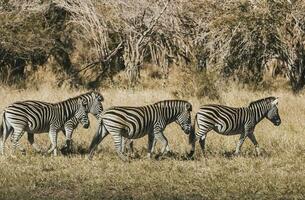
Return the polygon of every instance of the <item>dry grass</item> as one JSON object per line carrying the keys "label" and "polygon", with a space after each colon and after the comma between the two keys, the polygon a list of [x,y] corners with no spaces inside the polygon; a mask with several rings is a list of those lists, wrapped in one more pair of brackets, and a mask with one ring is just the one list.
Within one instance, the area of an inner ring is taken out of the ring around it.
{"label": "dry grass", "polygon": [[[175,155],[159,161],[145,159],[147,137],[136,141],[136,146],[138,157],[129,163],[122,162],[115,153],[111,136],[105,139],[100,151],[91,162],[87,160],[84,153],[88,147],[97,127],[95,121],[92,117],[92,125],[89,130],[78,128],[74,135],[74,146],[77,152],[70,157],[62,156],[55,157],[36,154],[31,150],[26,141],[26,134],[22,139],[22,144],[26,145],[27,155],[14,157],[9,155],[0,157],[0,199],[107,199],[111,198],[116,199],[304,199],[305,181],[305,158],[303,154],[305,151],[304,126],[302,122],[305,117],[304,95],[295,96],[285,91],[280,91],[271,93],[253,92],[246,91],[239,88],[234,88],[221,94],[221,102],[228,105],[237,106],[247,105],[251,101],[263,97],[274,95],[280,97],[279,111],[282,118],[282,123],[281,127],[275,127],[269,122],[265,120],[257,126],[256,133],[257,139],[264,151],[263,155],[258,157],[254,156],[254,148],[248,139],[242,149],[242,155],[238,157],[233,157],[229,155],[234,149],[238,136],[225,137],[214,133],[209,134],[207,140],[207,157],[202,157],[198,144],[194,160],[189,161],[181,159],[188,148],[187,138],[177,125],[170,125],[165,131]],[[113,89],[102,91],[105,98],[104,108],[114,105],[142,105],[165,99],[174,98],[170,92],[161,89],[155,90],[136,91]],[[7,88],[0,88],[1,97],[0,110],[14,101],[29,99],[36,99],[54,102],[85,92],[60,89],[53,89],[49,87],[40,87],[43,89],[18,91]],[[49,145],[47,134],[36,135],[37,143],[46,149]],[[187,99],[193,103],[195,112],[201,104],[212,103],[207,99],[199,100],[193,98]],[[62,135],[59,139],[60,147],[63,142]],[[11,146],[9,141],[7,146]]]}

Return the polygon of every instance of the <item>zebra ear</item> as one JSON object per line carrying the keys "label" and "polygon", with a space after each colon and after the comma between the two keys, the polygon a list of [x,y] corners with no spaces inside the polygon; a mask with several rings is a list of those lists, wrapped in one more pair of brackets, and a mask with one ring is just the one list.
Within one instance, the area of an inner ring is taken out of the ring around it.
{"label": "zebra ear", "polygon": [[101,102],[104,100],[103,96],[98,93],[97,96],[98,101]]}
{"label": "zebra ear", "polygon": [[82,105],[82,99],[80,97],[78,100],[78,104],[81,105]]}
{"label": "zebra ear", "polygon": [[102,102],[104,99],[102,95],[95,89],[92,93],[93,97],[95,98],[100,102]]}
{"label": "zebra ear", "polygon": [[273,101],[270,103],[274,106],[278,105],[278,97]]}
{"label": "zebra ear", "polygon": [[188,102],[185,106],[186,110],[188,111],[192,111],[192,105],[189,103]]}

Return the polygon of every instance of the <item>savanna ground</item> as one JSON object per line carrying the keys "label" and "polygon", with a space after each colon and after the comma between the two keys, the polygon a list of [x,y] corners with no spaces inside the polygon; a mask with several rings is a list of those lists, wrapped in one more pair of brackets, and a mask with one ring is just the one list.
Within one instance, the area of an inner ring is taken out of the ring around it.
{"label": "savanna ground", "polygon": [[[281,126],[275,128],[269,121],[265,120],[258,125],[255,132],[258,141],[263,151],[262,156],[256,156],[253,145],[247,139],[242,149],[242,154],[237,157],[231,156],[239,136],[226,137],[211,132],[208,136],[206,146],[207,153],[203,158],[198,143],[194,160],[184,160],[184,154],[189,149],[187,137],[177,124],[172,124],[165,130],[165,134],[168,138],[173,154],[160,160],[146,160],[147,137],[135,141],[136,157],[129,162],[122,162],[116,154],[110,136],[105,139],[91,162],[86,157],[86,151],[97,128],[96,120],[91,116],[91,125],[89,129],[78,128],[73,135],[75,153],[70,156],[61,155],[57,157],[35,153],[26,142],[26,133],[21,140],[27,151],[26,155],[11,156],[8,149],[12,146],[9,140],[7,144],[7,155],[0,158],[0,199],[133,199],[305,199],[305,192],[305,153],[304,125],[303,121],[305,117],[304,94],[296,96],[285,90],[279,90],[272,92],[255,92],[237,87],[233,88],[221,94],[221,101],[204,98],[200,100],[194,97],[188,99],[193,105],[193,111],[198,110],[199,106],[208,103],[221,103],[233,106],[247,106],[250,101],[272,95],[280,97],[279,110],[282,120]],[[115,105],[143,105],[152,103],[160,100],[177,98],[169,91],[161,88],[152,90],[138,90],[108,89],[100,90],[105,99],[104,106],[105,108]],[[51,87],[41,87],[37,90],[32,89],[18,90],[2,87],[0,91],[1,95],[0,110],[15,101],[29,99],[37,99],[47,101],[56,102],[82,93],[86,90],[75,90],[55,89]],[[46,150],[50,144],[47,134],[40,134],[35,137],[38,144]],[[64,139],[60,132],[59,147],[63,145]],[[160,151],[160,145],[156,150]]]}

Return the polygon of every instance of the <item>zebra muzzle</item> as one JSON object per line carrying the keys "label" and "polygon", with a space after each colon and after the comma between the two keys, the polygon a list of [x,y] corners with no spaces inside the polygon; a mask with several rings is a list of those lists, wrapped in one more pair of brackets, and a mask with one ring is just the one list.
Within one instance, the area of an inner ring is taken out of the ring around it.
{"label": "zebra muzzle", "polygon": [[279,126],[281,124],[281,120],[276,120],[274,123],[275,126]]}
{"label": "zebra muzzle", "polygon": [[90,125],[89,121],[88,123],[83,124],[83,128],[88,129]]}
{"label": "zebra muzzle", "polygon": [[185,125],[187,126],[183,126],[182,128],[185,134],[188,134],[186,135],[190,134],[191,130],[191,126]]}

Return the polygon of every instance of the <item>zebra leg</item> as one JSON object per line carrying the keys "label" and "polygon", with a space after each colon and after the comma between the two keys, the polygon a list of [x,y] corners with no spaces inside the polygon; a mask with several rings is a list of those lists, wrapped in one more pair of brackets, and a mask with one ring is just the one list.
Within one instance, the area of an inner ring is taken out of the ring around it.
{"label": "zebra leg", "polygon": [[63,154],[64,150],[66,152],[68,149],[68,144],[66,143],[68,143],[67,139],[67,135],[65,129],[62,129],[62,132],[66,139],[65,143],[61,149],[60,150]]}
{"label": "zebra leg", "polygon": [[122,147],[122,151],[126,151],[127,152],[132,151],[133,152],[134,151],[133,146],[133,140],[131,139],[125,138],[123,144],[125,145],[123,146]]}
{"label": "zebra leg", "polygon": [[49,137],[51,141],[52,146],[51,147],[48,151],[49,154],[53,152],[53,155],[56,156],[57,156],[57,133],[56,129],[52,128],[50,128],[49,135]]}
{"label": "zebra leg", "polygon": [[207,134],[211,129],[204,126],[199,126],[199,128],[198,132],[197,132],[195,137],[193,136],[189,136],[190,141],[194,141],[192,143],[192,148],[194,148],[196,140],[197,140],[198,137],[199,139],[199,143],[203,154],[205,154],[205,142]]}
{"label": "zebra leg", "polygon": [[121,150],[123,151],[121,152],[128,153],[126,154],[130,157],[134,157],[134,152],[133,141],[132,139],[124,138],[124,140]]}
{"label": "zebra leg", "polygon": [[157,138],[159,140],[160,140],[163,146],[161,152],[161,156],[162,156],[168,152],[169,152],[170,148],[169,147],[167,138],[166,138],[162,132],[159,133],[155,135],[156,139],[155,139],[153,143],[153,147],[155,145],[156,141]]}
{"label": "zebra leg", "polygon": [[128,141],[127,140],[129,139],[125,138],[122,138],[122,143],[120,149],[121,147],[120,151],[124,153],[128,150],[127,149],[126,145]]}
{"label": "zebra leg", "polygon": [[155,135],[150,133],[148,135],[148,149],[147,158],[151,159],[151,155],[153,152],[154,148],[152,147],[154,146],[153,143],[154,145]]}
{"label": "zebra leg", "polygon": [[193,128],[191,133],[189,135],[189,144],[191,145],[191,149],[189,153],[187,153],[187,158],[190,158],[194,155],[195,151],[195,146],[197,139],[194,128]]}
{"label": "zebra leg", "polygon": [[128,145],[127,143],[128,152],[130,152],[130,156],[134,157],[134,149],[133,140],[131,140],[133,139],[129,140]]}
{"label": "zebra leg", "polygon": [[153,146],[152,147],[151,152],[154,152],[156,145],[157,142],[156,137],[153,142]]}
{"label": "zebra leg", "polygon": [[252,133],[248,135],[249,138],[255,147],[255,150],[258,156],[260,155],[260,149],[258,143],[254,134]]}
{"label": "zebra leg", "polygon": [[116,134],[112,134],[113,140],[114,138],[114,143],[118,156],[124,161],[128,161],[128,157],[123,154],[122,149],[123,142],[123,138],[121,133],[114,133]]}
{"label": "zebra leg", "polygon": [[239,155],[240,151],[245,139],[246,139],[246,138],[245,134],[241,134],[238,142],[236,146],[235,155]]}
{"label": "zebra leg", "polygon": [[5,143],[9,135],[12,133],[13,129],[12,127],[7,128],[6,126],[3,131],[2,139],[1,150],[1,154],[4,155],[5,153]]}
{"label": "zebra leg", "polygon": [[109,133],[103,125],[100,125],[99,128],[96,133],[92,140],[92,141],[89,148],[89,154],[88,159],[91,160],[94,154],[94,152],[98,146],[102,141]]}
{"label": "zebra leg", "polygon": [[28,133],[28,141],[32,147],[33,147],[36,152],[40,153],[41,151],[40,147],[34,142],[34,134],[33,133],[29,133],[28,131],[27,135]]}
{"label": "zebra leg", "polygon": [[66,137],[66,143],[65,147],[66,147],[68,153],[71,153],[72,151],[72,141],[73,127],[65,127],[65,131],[63,131]]}
{"label": "zebra leg", "polygon": [[[205,154],[205,142],[207,134],[210,130],[205,128],[201,128],[201,126],[197,134],[196,135],[199,139],[199,143],[203,154]],[[193,137],[193,141],[194,140],[196,141],[196,137],[195,140]]]}
{"label": "zebra leg", "polygon": [[205,134],[201,136],[199,140],[199,143],[203,154],[205,154],[205,145],[206,135]]}
{"label": "zebra leg", "polygon": [[21,146],[20,147],[19,141],[23,134],[24,134],[24,130],[22,129],[16,128],[15,127],[14,132],[11,136],[11,140],[13,144],[13,152],[14,154],[17,147],[17,145],[19,149],[24,155],[25,151]]}

